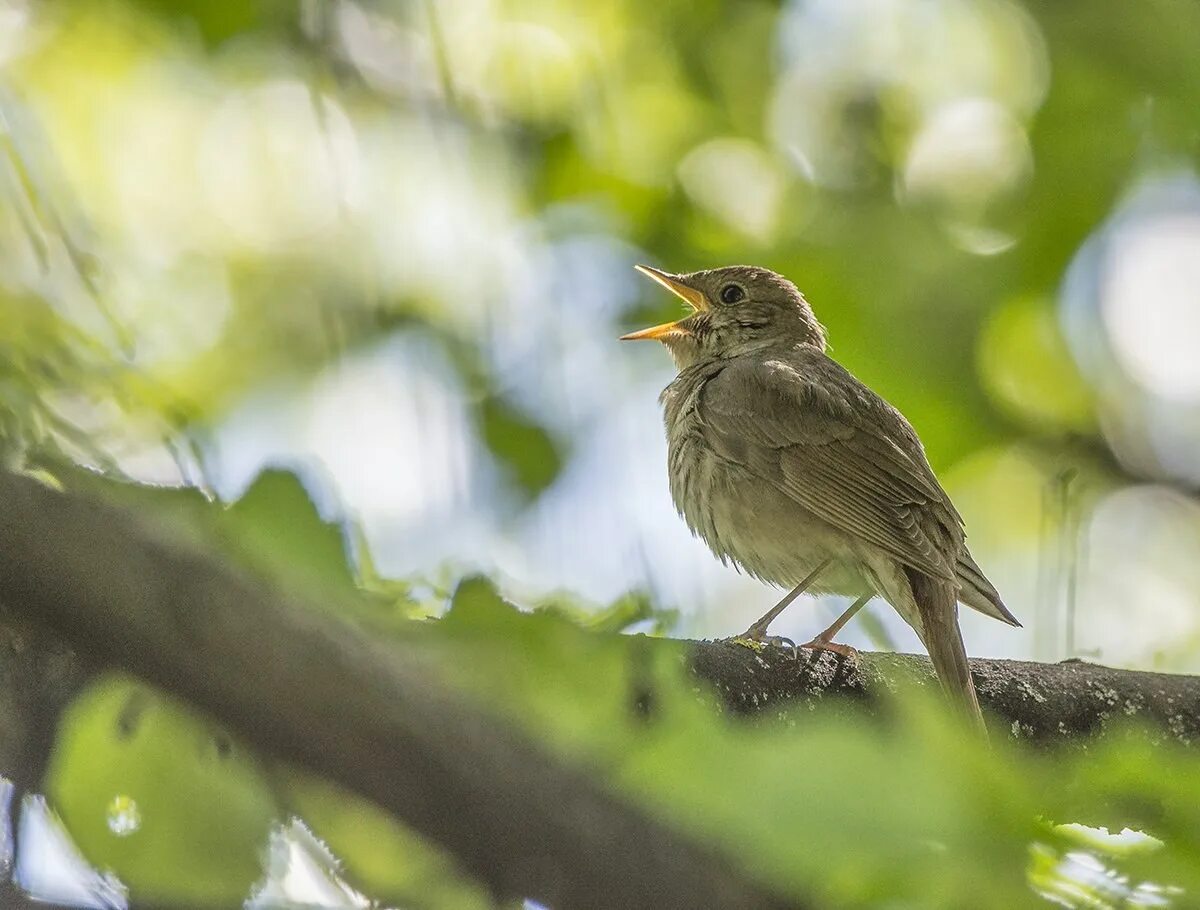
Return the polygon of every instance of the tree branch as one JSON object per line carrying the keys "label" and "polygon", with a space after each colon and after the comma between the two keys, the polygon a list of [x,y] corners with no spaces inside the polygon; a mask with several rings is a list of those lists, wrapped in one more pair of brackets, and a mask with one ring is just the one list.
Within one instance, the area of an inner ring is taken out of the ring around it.
{"label": "tree branch", "polygon": [[61,640],[48,637],[39,627],[17,617],[0,602],[0,772],[11,780],[18,792],[37,789],[53,743],[55,724],[60,711],[76,695],[92,674],[92,670]]}
{"label": "tree branch", "polygon": [[[980,702],[993,733],[1040,746],[1079,746],[1102,736],[1140,735],[1147,726],[1158,741],[1172,740],[1184,746],[1200,745],[1200,677],[1123,670],[1072,660],[1056,664],[974,658],[969,661]],[[728,641],[697,642],[691,656],[691,671],[713,685],[728,709],[739,714],[809,710],[818,702],[847,697],[870,709],[877,709],[903,681],[931,687],[938,685],[929,659],[919,655],[861,652],[855,660],[802,649],[798,655],[774,646],[758,652]]]}

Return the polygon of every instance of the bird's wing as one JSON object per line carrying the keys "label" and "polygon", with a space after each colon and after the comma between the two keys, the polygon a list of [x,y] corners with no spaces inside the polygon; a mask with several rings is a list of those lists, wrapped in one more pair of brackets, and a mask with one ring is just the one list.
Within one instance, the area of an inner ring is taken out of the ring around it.
{"label": "bird's wing", "polygon": [[744,465],[823,520],[853,537],[874,545],[902,563],[936,578],[956,582],[955,567],[964,538],[961,519],[935,478],[913,429],[902,415],[819,350],[798,349],[775,358],[735,360],[705,385],[698,410],[707,442],[718,456]]}

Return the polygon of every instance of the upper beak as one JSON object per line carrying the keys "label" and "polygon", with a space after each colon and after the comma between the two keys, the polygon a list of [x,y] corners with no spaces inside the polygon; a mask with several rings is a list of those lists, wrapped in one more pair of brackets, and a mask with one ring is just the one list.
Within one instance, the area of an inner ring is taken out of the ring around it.
{"label": "upper beak", "polygon": [[[635,268],[682,299],[695,311],[707,310],[709,306],[702,292],[683,283],[677,276],[645,265],[637,265]],[[619,340],[659,340],[672,334],[690,334],[687,328],[681,325],[683,319],[655,326],[621,336]]]}

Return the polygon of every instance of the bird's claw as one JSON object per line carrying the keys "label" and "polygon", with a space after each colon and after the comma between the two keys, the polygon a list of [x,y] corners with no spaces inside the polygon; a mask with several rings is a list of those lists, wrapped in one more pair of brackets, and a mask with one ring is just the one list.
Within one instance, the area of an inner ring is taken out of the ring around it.
{"label": "bird's claw", "polygon": [[727,640],[733,643],[747,648],[759,654],[767,647],[772,645],[791,652],[792,660],[799,660],[800,650],[805,649],[817,652],[826,651],[831,652],[857,665],[859,652],[852,646],[828,640],[819,636],[807,642],[798,645],[794,640],[784,636],[770,635],[753,627],[740,635]]}
{"label": "bird's claw", "polygon": [[814,638],[799,647],[817,651],[828,651],[838,655],[844,659],[858,663],[858,651],[852,646],[819,638]]}
{"label": "bird's claw", "polygon": [[791,650],[792,660],[798,660],[799,649],[796,643],[791,639],[784,636],[769,636],[766,640],[771,643],[784,650]]}

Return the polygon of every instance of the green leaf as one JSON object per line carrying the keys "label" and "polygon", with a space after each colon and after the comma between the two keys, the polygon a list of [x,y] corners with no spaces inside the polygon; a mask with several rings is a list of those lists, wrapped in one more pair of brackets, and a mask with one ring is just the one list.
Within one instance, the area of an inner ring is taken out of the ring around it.
{"label": "green leaf", "polygon": [[279,780],[289,805],[342,862],[353,883],[375,898],[406,906],[417,906],[430,910],[489,910],[494,906],[489,897],[467,879],[450,858],[401,824],[380,808],[341,788],[302,772],[289,771]]}
{"label": "green leaf", "polygon": [[563,457],[558,445],[545,428],[502,398],[490,395],[479,404],[477,419],[483,442],[520,491],[528,498],[534,498],[552,484],[559,474],[563,465]]}
{"label": "green leaf", "polygon": [[129,889],[135,902],[181,905],[239,905],[263,872],[261,855],[279,811],[268,783],[253,755],[228,733],[175,700],[127,677],[109,674],[83,692],[63,714],[46,778],[46,792],[77,846],[94,866],[112,870]]}
{"label": "green leaf", "polygon": [[341,526],[323,520],[299,477],[291,472],[275,468],[264,470],[241,497],[224,514],[221,526],[228,547],[238,552],[243,560],[258,565],[287,585],[315,594],[334,597],[352,595],[357,589],[355,577],[348,560],[346,535]]}
{"label": "green leaf", "polygon": [[59,465],[53,471],[67,488],[85,490],[120,505],[189,542],[224,554],[243,566],[268,577],[289,590],[304,592],[314,603],[328,600],[342,606],[360,593],[350,559],[347,536],[341,525],[323,520],[298,475],[276,467],[264,470],[237,501],[228,507],[192,487],[175,487],[132,483],[85,469]]}
{"label": "green leaf", "polygon": [[649,594],[642,591],[632,591],[620,596],[604,607],[590,603],[566,592],[559,592],[538,602],[535,608],[538,612],[550,613],[567,618],[582,628],[601,633],[618,633],[644,622],[649,622],[655,635],[665,635],[678,624],[679,610],[657,606]]}
{"label": "green leaf", "polygon": [[445,618],[448,623],[455,624],[460,623],[476,627],[490,625],[494,623],[505,624],[516,614],[516,608],[510,603],[502,598],[495,586],[486,576],[477,575],[464,578],[455,590]]}
{"label": "green leaf", "polygon": [[222,510],[221,505],[194,487],[141,484],[62,462],[56,462],[50,472],[67,489],[84,492],[125,508],[153,527],[166,530],[172,535],[195,545],[206,545],[211,548],[217,544],[217,523]]}

